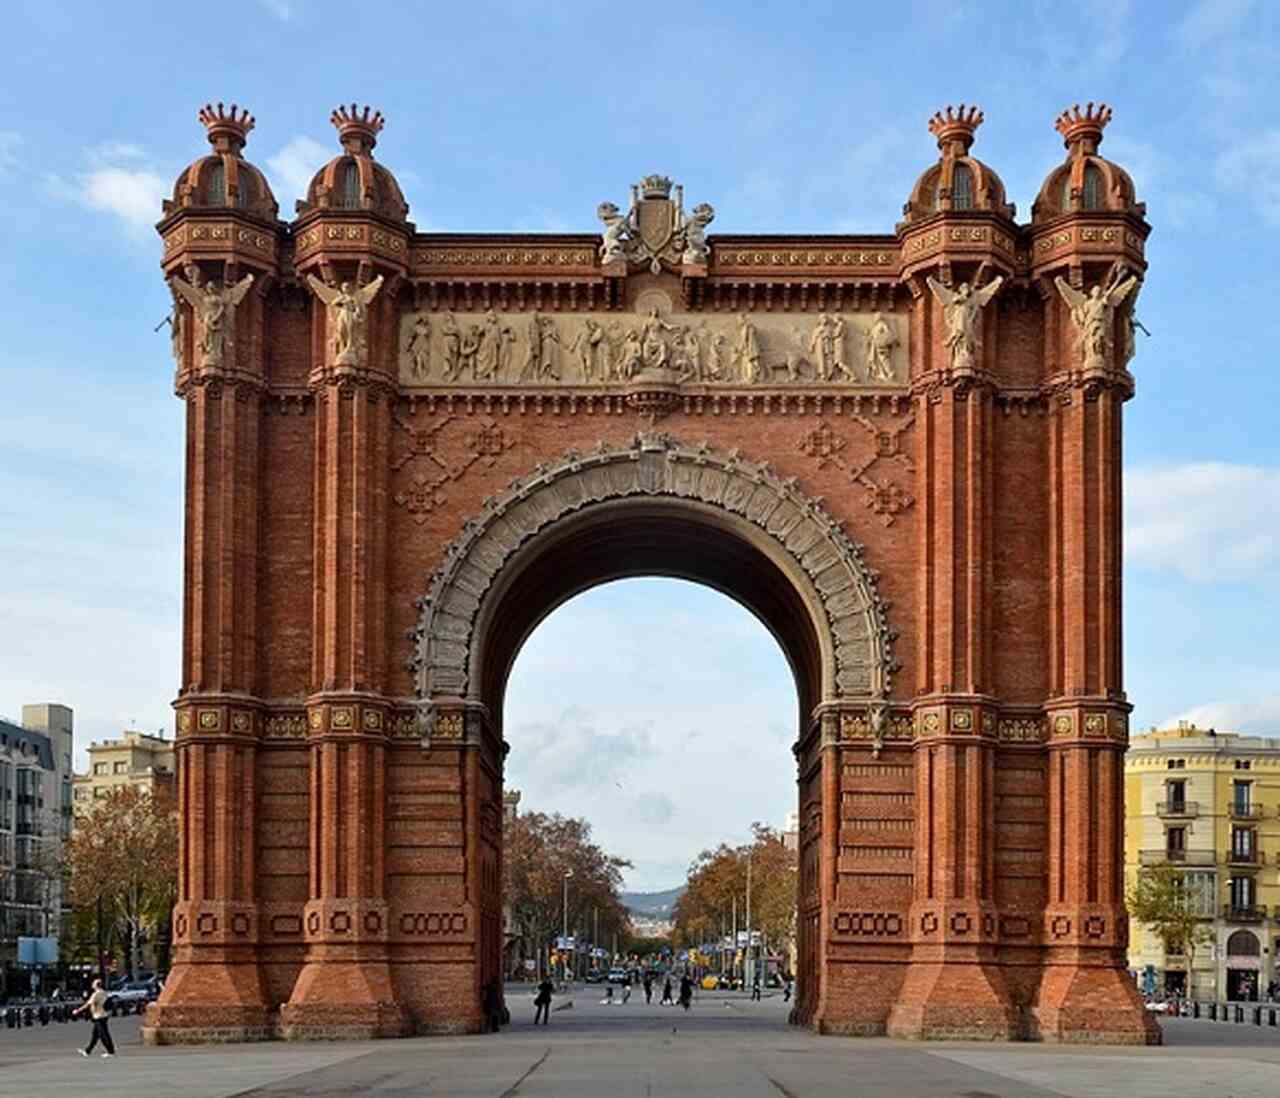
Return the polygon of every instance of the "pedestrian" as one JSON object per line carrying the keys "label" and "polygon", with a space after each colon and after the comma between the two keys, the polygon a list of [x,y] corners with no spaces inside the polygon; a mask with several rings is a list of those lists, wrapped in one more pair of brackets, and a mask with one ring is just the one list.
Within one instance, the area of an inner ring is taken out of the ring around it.
{"label": "pedestrian", "polygon": [[789,973],[784,976],[784,1002],[789,1002],[792,994],[792,985],[793,983],[791,975]]}
{"label": "pedestrian", "polygon": [[100,978],[93,981],[91,994],[80,1006],[73,1011],[73,1015],[81,1015],[87,1010],[92,1021],[92,1035],[87,1047],[78,1050],[81,1056],[89,1056],[100,1040],[104,1047],[102,1058],[110,1058],[115,1056],[114,1044],[108,1026],[107,993]]}
{"label": "pedestrian", "polygon": [[603,1005],[613,1005],[614,1000],[613,995],[613,989],[612,985],[606,985],[605,992],[605,998],[601,1001]]}
{"label": "pedestrian", "polygon": [[540,1020],[544,1026],[548,1023],[554,985],[547,975],[538,986],[534,1002],[535,1006],[535,1026]]}
{"label": "pedestrian", "polygon": [[483,990],[483,1004],[488,1032],[499,1032],[502,1022],[502,1004],[497,982],[491,979],[485,986]]}
{"label": "pedestrian", "polygon": [[672,981],[669,972],[665,977],[662,997],[660,1001],[660,1005],[674,1005]]}
{"label": "pedestrian", "polygon": [[761,1001],[761,981],[758,971],[753,978],[751,1001]]}
{"label": "pedestrian", "polygon": [[647,1006],[651,1004],[653,987],[653,977],[651,972],[646,971],[643,980],[643,987]]}
{"label": "pedestrian", "polygon": [[690,1009],[691,1005],[693,990],[693,982],[687,973],[681,976],[679,1000],[681,1006],[687,1011]]}
{"label": "pedestrian", "polygon": [[629,1001],[632,991],[632,977],[629,971],[624,979],[622,995],[622,1003],[625,1004]]}

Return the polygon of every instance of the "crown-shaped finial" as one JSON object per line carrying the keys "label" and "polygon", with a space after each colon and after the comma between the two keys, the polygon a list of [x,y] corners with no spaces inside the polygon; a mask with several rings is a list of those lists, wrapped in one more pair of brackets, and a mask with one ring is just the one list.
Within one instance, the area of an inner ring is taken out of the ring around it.
{"label": "crown-shaped finial", "polygon": [[361,110],[353,103],[349,106],[340,106],[331,113],[330,121],[338,131],[342,145],[350,153],[368,153],[376,145],[377,135],[385,125],[385,120],[381,112],[366,106]]}
{"label": "crown-shaped finial", "polygon": [[1078,103],[1060,114],[1055,123],[1055,128],[1064,138],[1064,144],[1069,149],[1078,148],[1083,154],[1093,154],[1101,141],[1104,129],[1112,117],[1112,109],[1105,104],[1089,102],[1082,112]]}
{"label": "crown-shaped finial", "polygon": [[248,132],[254,128],[255,121],[248,111],[233,103],[228,110],[221,101],[216,104],[207,104],[198,111],[198,119],[206,128],[209,141],[216,150],[236,152],[245,144]]}
{"label": "crown-shaped finial", "polygon": [[669,197],[674,182],[668,177],[658,174],[651,174],[644,177],[641,183],[642,194],[646,198],[653,198],[664,199]]}
{"label": "crown-shaped finial", "polygon": [[972,145],[975,131],[985,118],[983,113],[977,106],[967,106],[963,103],[957,108],[949,105],[942,110],[935,112],[928,124],[929,131],[937,138],[939,148],[944,151],[953,150],[962,154]]}

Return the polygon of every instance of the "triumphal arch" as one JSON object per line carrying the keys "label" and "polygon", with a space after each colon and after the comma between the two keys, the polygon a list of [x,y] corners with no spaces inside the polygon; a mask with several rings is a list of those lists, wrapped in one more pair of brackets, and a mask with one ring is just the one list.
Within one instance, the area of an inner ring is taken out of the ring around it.
{"label": "triumphal arch", "polygon": [[154,1041],[478,1031],[484,987],[500,976],[504,687],[517,650],[541,618],[571,594],[616,577],[659,573],[707,583],[747,605],[775,635],[793,667],[799,700],[794,751],[801,823],[797,1023],[836,1033],[1144,1042],[1159,1039],[1124,971],[1122,757],[1128,733],[1121,653],[1121,428],[1148,225],[1128,174],[1098,154],[1110,111],[1089,104],[1056,120],[1067,150],[1020,223],[995,171],[970,154],[981,113],[949,107],[928,122],[938,146],[891,233],[863,236],[710,235],[714,208],[662,175],[649,175],[598,207],[596,232],[539,235],[416,233],[394,175],[373,156],[383,117],[351,106],[332,113],[342,150],[316,174],[292,221],[281,221],[267,178],[242,156],[253,119],[236,107],[200,111],[213,150],[182,173],[161,222],[179,396],[186,405],[184,640],[176,713],[182,828],[175,967],[145,1032]]}

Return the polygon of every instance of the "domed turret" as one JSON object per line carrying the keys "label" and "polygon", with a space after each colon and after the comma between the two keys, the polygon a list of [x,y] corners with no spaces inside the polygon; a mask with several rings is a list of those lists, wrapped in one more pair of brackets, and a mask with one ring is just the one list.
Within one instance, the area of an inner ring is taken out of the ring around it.
{"label": "domed turret", "polygon": [[260,170],[243,158],[242,153],[248,133],[254,126],[254,117],[233,103],[228,111],[219,103],[208,104],[198,112],[198,118],[205,127],[213,151],[192,164],[182,172],[175,183],[172,200],[163,203],[166,215],[180,209],[215,210],[221,208],[235,209],[269,221],[276,220],[278,207],[266,178]]}
{"label": "domed turret", "polygon": [[979,109],[961,104],[958,109],[948,106],[929,120],[929,129],[936,137],[941,155],[938,163],[924,172],[916,183],[904,208],[905,219],[908,223],[942,212],[991,211],[1008,218],[1014,217],[1014,207],[1007,202],[1004,184],[993,170],[969,154],[976,130],[985,117]]}
{"label": "domed turret", "polygon": [[394,175],[384,166],[374,161],[372,151],[385,120],[381,113],[366,106],[361,112],[353,103],[350,107],[342,106],[333,111],[330,120],[337,130],[344,151],[315,175],[309,187],[306,200],[298,203],[298,213],[304,213],[312,209],[365,210],[396,221],[407,221],[408,207]]}
{"label": "domed turret", "polygon": [[1056,119],[1055,128],[1062,134],[1069,158],[1051,173],[1044,183],[1033,207],[1033,222],[1064,214],[1094,211],[1115,211],[1145,214],[1145,204],[1136,202],[1134,183],[1126,171],[1097,154],[1104,130],[1112,116],[1112,110],[1104,104],[1088,103],[1083,111],[1077,104]]}

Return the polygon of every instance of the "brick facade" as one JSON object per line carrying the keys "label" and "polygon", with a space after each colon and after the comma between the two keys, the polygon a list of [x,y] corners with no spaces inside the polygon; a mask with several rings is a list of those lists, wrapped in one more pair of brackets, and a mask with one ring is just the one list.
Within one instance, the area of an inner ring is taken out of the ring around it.
{"label": "brick facade", "polygon": [[[414,233],[393,176],[371,157],[381,116],[335,111],[344,153],[319,173],[294,222],[279,223],[266,180],[240,156],[252,119],[221,107],[201,112],[215,150],[183,173],[161,225],[165,274],[175,282],[177,390],[188,411],[183,680],[176,707],[183,845],[173,974],[144,1031],[154,1041],[478,1031],[483,986],[501,972],[502,693],[515,651],[545,611],[584,586],[629,574],[677,574],[728,590],[768,622],[797,670],[801,894],[797,1022],[835,1033],[1148,1042],[1159,1038],[1124,973],[1123,754],[1128,732],[1120,647],[1120,447],[1130,301],[1106,312],[1093,357],[1077,338],[1068,295],[1142,271],[1147,224],[1126,174],[1096,155],[1106,111],[1063,116],[1069,157],[1048,179],[1028,225],[1015,222],[996,175],[967,154],[981,115],[948,111],[930,124],[940,146],[893,235],[857,237],[713,237],[703,250],[668,181],[651,176],[637,193],[626,254],[603,250],[598,235],[470,236]],[[992,292],[967,340],[948,336],[947,299],[963,283]],[[638,348],[634,367],[592,377],[599,353],[571,331]],[[877,366],[872,327],[884,317],[898,338]],[[741,324],[758,325],[763,350],[738,352]],[[367,301],[325,308],[345,281]],[[199,294],[232,294],[224,311],[205,310]],[[823,344],[830,317],[850,328]]]}

